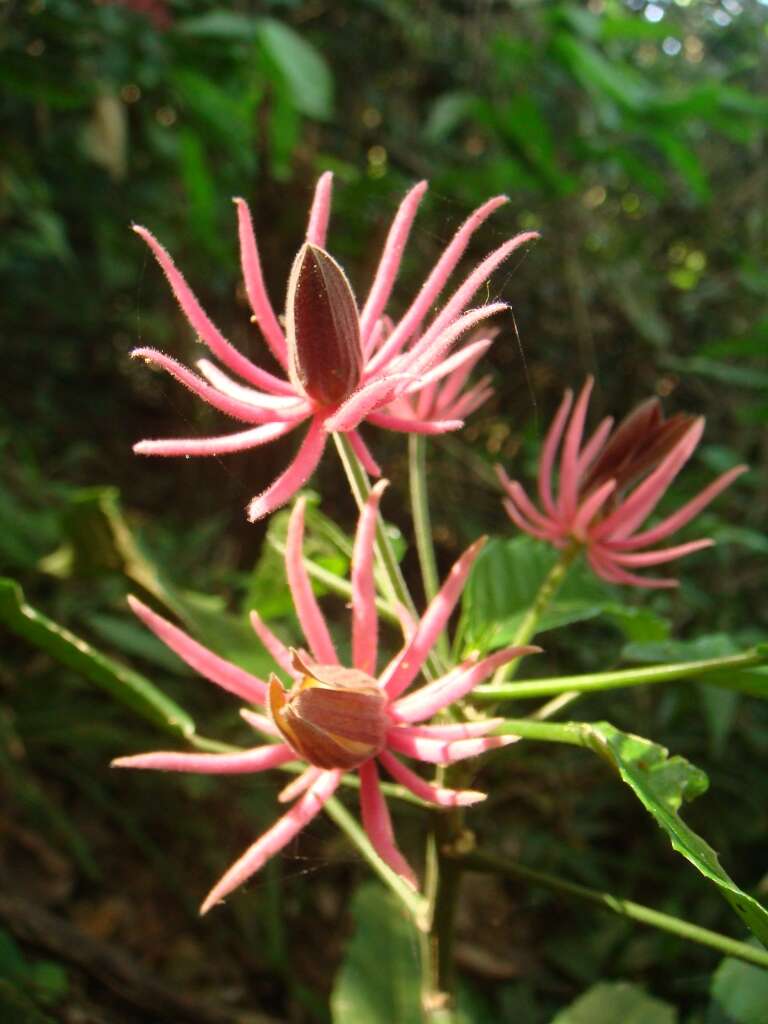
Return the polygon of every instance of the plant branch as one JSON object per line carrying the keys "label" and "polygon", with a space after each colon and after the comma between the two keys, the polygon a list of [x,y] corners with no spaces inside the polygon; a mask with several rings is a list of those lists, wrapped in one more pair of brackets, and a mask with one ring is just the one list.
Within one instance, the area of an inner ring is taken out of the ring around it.
{"label": "plant branch", "polygon": [[479,700],[495,702],[500,700],[547,697],[568,692],[579,693],[597,692],[624,687],[644,685],[679,680],[710,673],[723,672],[757,666],[768,662],[768,651],[764,645],[739,654],[704,660],[573,676],[556,677],[532,681],[525,681],[507,685],[492,684],[475,688],[472,695]]}
{"label": "plant branch", "polygon": [[737,940],[643,905],[536,870],[526,867],[515,862],[479,852],[474,852],[461,858],[461,863],[466,870],[497,874],[530,882],[536,885],[580,899],[629,919],[714,949],[721,953],[764,968],[768,968],[768,951]]}

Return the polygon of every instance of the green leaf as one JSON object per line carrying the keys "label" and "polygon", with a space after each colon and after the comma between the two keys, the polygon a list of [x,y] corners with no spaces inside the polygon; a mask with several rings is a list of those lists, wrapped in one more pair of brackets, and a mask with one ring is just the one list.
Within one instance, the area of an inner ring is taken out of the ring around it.
{"label": "green leaf", "polygon": [[730,1024],[765,1024],[768,1004],[768,971],[728,956],[721,962],[713,977],[710,991],[713,1003]]}
{"label": "green leaf", "polygon": [[182,19],[175,22],[174,31],[179,34],[192,37],[233,40],[247,42],[255,37],[258,27],[258,19],[248,15],[220,8],[207,12],[203,14]]}
{"label": "green leaf", "polygon": [[[631,662],[656,664],[660,663],[698,661],[730,656],[738,653],[738,645],[729,635],[718,633],[699,637],[691,641],[671,640],[660,642],[630,642],[622,651],[623,660]],[[768,665],[751,665],[744,667],[727,667],[720,671],[706,672],[706,683],[732,690],[762,699],[768,699]]]}
{"label": "green leaf", "polygon": [[[463,594],[460,630],[464,648],[495,649],[512,642],[524,615],[532,603],[542,582],[556,561],[558,555],[549,546],[527,537],[517,537],[511,540],[491,538],[476,561]],[[563,585],[540,619],[538,633],[598,616],[606,606],[616,606],[613,593],[587,570],[576,564],[571,569]]]}
{"label": "green leaf", "polygon": [[430,109],[423,132],[426,140],[433,143],[443,142],[451,136],[456,129],[460,127],[473,116],[478,100],[477,96],[469,92],[457,90],[443,94],[437,97]]}
{"label": "green leaf", "polygon": [[557,1014],[550,1024],[617,1024],[619,1020],[623,1024],[675,1024],[678,1020],[677,1010],[669,1004],[649,995],[638,986],[625,982],[601,982],[593,986],[569,1007]]}
{"label": "green leaf", "polygon": [[8,981],[0,979],[0,1020],[13,1024],[56,1024],[53,1018],[37,1009],[34,1004],[25,993],[19,990]]}
{"label": "green leaf", "polygon": [[329,68],[323,56],[314,46],[283,22],[270,18],[259,18],[257,24],[257,35],[262,46],[281,73],[287,83],[295,108],[307,116],[322,120],[328,120],[333,114],[333,79]]}
{"label": "green leaf", "polygon": [[715,851],[682,820],[677,812],[682,802],[692,800],[707,789],[708,781],[704,773],[679,756],[670,757],[665,748],[646,739],[622,732],[605,721],[582,726],[586,731],[588,745],[612,764],[669,838],[674,849],[681,854],[703,875],[714,883],[746,925],[764,944],[768,946],[768,911],[756,900],[742,891],[723,869]]}
{"label": "green leaf", "polygon": [[642,112],[653,101],[654,93],[646,80],[627,64],[609,60],[594,47],[578,40],[573,36],[560,33],[555,37],[553,45],[557,54],[567,65],[576,79],[585,87],[599,95],[609,98],[630,111]]}
{"label": "green leaf", "polygon": [[419,940],[415,927],[399,902],[384,889],[375,883],[367,883],[358,889],[353,899],[351,911],[356,929],[347,947],[344,961],[337,976],[331,998],[333,1024],[422,1024]]}
{"label": "green leaf", "polygon": [[188,737],[195,733],[194,722],[186,712],[167,697],[142,675],[99,652],[84,640],[40,613],[26,603],[21,587],[12,579],[0,578],[0,620],[14,632],[46,652],[58,662],[78,672],[143,717],[172,733]]}

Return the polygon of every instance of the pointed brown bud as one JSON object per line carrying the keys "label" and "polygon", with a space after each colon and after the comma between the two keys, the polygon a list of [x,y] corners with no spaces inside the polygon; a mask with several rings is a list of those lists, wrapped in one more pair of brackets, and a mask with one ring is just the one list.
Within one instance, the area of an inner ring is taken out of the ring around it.
{"label": "pointed brown bud", "polygon": [[360,381],[362,370],[362,352],[359,330],[359,317],[353,293],[344,271],[324,249],[306,242],[297,255],[290,274],[286,304],[286,321],[291,377],[309,397],[324,406],[336,405],[352,393]]}
{"label": "pointed brown bud", "polygon": [[656,467],[678,442],[693,422],[693,417],[682,413],[665,420],[659,400],[653,397],[640,404],[619,423],[589,471],[582,487],[582,493],[590,492],[609,479],[616,480],[617,492],[621,492]]}
{"label": "pointed brown bud", "polygon": [[321,768],[349,770],[356,767],[378,753],[384,746],[388,720],[386,713],[386,699],[375,679],[360,671],[339,666],[311,665],[293,651],[294,664],[304,675],[287,696],[277,676],[271,676],[269,683],[269,708],[273,721],[289,744],[311,764]]}

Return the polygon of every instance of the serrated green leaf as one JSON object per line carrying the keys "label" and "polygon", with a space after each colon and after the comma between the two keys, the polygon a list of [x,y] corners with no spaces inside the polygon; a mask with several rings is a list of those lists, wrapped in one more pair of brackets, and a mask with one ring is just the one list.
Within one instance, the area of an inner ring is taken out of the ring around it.
{"label": "serrated green leaf", "polygon": [[172,733],[188,737],[195,733],[195,725],[190,716],[142,675],[99,652],[84,640],[37,611],[25,602],[22,589],[15,581],[0,577],[0,620],[14,632],[47,653],[60,663],[78,672],[143,717]]}
{"label": "serrated green leaf", "polygon": [[600,982],[592,987],[552,1020],[550,1024],[617,1024],[619,1020],[623,1024],[675,1024],[678,1020],[677,1010],[669,1004],[649,995],[638,986],[625,982]]}
{"label": "serrated green leaf", "polygon": [[756,900],[741,890],[723,869],[715,851],[682,820],[677,812],[682,802],[691,800],[706,790],[708,781],[704,773],[679,756],[669,757],[667,749],[646,739],[621,732],[605,721],[582,726],[588,733],[588,745],[615,766],[624,782],[631,788],[658,824],[667,834],[673,847],[714,884],[747,926],[764,944],[768,946],[768,911]]}
{"label": "serrated green leaf", "polygon": [[351,910],[356,929],[347,947],[344,961],[337,976],[331,998],[332,1019],[335,1024],[422,1024],[419,940],[415,927],[399,902],[378,884],[368,883],[359,888],[354,897]]}

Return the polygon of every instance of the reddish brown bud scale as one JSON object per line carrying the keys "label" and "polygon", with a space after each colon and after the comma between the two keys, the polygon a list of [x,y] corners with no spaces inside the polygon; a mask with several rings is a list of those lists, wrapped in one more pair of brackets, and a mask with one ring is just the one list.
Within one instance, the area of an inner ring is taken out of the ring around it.
{"label": "reddish brown bud scale", "polygon": [[353,293],[344,271],[324,249],[306,242],[297,255],[290,274],[286,304],[286,325],[291,377],[309,397],[323,406],[337,405],[352,393],[360,382],[363,361],[358,312]]}
{"label": "reddish brown bud scale", "polygon": [[641,477],[654,469],[675,446],[694,421],[694,417],[687,414],[678,414],[665,420],[659,400],[653,397],[640,404],[619,423],[586,476],[581,488],[582,495],[588,493],[609,479],[616,480],[618,493],[635,483]]}
{"label": "reddish brown bud scale", "polygon": [[287,697],[276,675],[270,678],[269,705],[273,720],[289,744],[310,763],[320,768],[350,770],[377,754],[384,747],[388,722],[385,697],[374,679],[359,671],[338,666],[309,666],[294,653],[294,662],[305,674]]}

